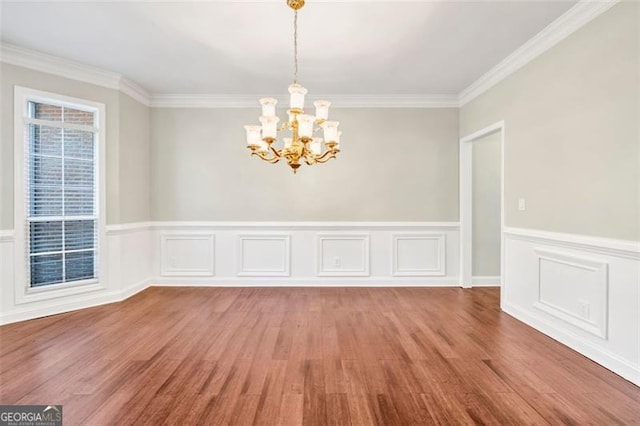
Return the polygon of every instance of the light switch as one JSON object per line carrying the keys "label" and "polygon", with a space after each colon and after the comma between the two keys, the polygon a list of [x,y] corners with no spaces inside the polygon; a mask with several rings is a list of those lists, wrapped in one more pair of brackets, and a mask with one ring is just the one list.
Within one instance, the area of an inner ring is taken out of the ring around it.
{"label": "light switch", "polygon": [[525,199],[523,198],[519,198],[518,201],[518,210],[521,211],[525,211],[526,207]]}

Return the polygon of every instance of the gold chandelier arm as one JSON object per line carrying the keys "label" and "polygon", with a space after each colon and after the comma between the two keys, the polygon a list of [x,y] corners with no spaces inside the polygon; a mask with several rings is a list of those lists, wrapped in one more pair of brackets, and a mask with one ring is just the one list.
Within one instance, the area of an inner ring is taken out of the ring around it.
{"label": "gold chandelier arm", "polygon": [[273,155],[279,159],[282,157],[282,153],[276,149],[271,145],[270,144],[269,148],[273,154]]}
{"label": "gold chandelier arm", "polygon": [[315,159],[315,162],[319,164],[326,163],[329,159],[334,158],[335,158],[335,154],[331,153],[333,152],[328,151],[323,154]]}
{"label": "gold chandelier arm", "polygon": [[266,154],[267,153],[259,152],[254,152],[251,154],[256,155],[262,159],[263,160],[268,162],[272,164],[274,164],[280,161],[280,157],[277,155],[271,156],[271,157]]}

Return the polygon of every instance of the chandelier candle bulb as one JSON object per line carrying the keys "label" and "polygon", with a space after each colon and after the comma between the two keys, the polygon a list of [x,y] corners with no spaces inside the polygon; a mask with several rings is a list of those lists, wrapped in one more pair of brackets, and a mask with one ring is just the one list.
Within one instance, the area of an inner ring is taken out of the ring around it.
{"label": "chandelier candle bulb", "polygon": [[307,89],[298,84],[294,83],[289,86],[290,100],[290,108],[296,110],[304,110],[304,100],[307,93]]}
{"label": "chandelier candle bulb", "polygon": [[246,131],[247,137],[247,146],[253,149],[253,147],[259,147],[262,142],[260,136],[261,126],[257,125],[245,125],[244,127]]}
{"label": "chandelier candle bulb", "polygon": [[269,117],[273,117],[276,113],[276,109],[277,99],[273,98],[263,98],[259,100],[259,101],[262,106],[262,116]]}
{"label": "chandelier candle bulb", "polygon": [[337,128],[339,124],[339,122],[335,121],[327,121],[323,123],[322,127],[324,131],[324,138],[326,142],[335,142],[337,137],[338,137],[338,132]]}
{"label": "chandelier candle bulb", "polygon": [[280,119],[276,116],[261,116],[260,121],[262,125],[262,137],[264,140],[268,139],[272,141],[276,140],[277,132],[277,125]]}
{"label": "chandelier candle bulb", "polygon": [[313,126],[315,118],[314,116],[306,114],[301,114],[297,116],[298,122],[298,127],[299,136],[303,138],[312,138],[313,130]]}
{"label": "chandelier candle bulb", "polygon": [[320,121],[324,121],[328,119],[329,106],[332,104],[328,101],[324,100],[319,100],[314,102],[314,106],[316,107],[316,120]]}
{"label": "chandelier candle bulb", "polygon": [[314,137],[310,145],[310,150],[316,155],[321,155],[322,153],[322,148],[323,138],[315,137]]}

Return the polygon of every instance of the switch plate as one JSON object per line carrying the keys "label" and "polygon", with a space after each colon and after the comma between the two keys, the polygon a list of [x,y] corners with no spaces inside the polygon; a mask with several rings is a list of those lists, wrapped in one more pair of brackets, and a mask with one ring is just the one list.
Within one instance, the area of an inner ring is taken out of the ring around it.
{"label": "switch plate", "polygon": [[341,261],[340,257],[334,257],[334,264],[333,266],[337,268],[341,267]]}
{"label": "switch plate", "polygon": [[526,203],[524,198],[519,198],[518,201],[518,210],[521,211],[525,211],[526,207]]}

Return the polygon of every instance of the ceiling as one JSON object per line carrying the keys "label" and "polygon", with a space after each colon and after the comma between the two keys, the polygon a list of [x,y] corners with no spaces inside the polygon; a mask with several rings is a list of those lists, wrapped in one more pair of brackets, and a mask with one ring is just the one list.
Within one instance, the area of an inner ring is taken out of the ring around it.
{"label": "ceiling", "polygon": [[[21,0],[1,2],[1,37],[4,42],[40,51],[119,73],[133,80],[152,93],[237,95],[279,93],[291,82],[293,65],[293,13],[283,1],[143,1],[79,2],[57,1],[34,2]],[[412,1],[309,1],[299,13],[299,82],[317,94],[387,94],[392,95],[457,94],[574,5],[577,1]]]}

